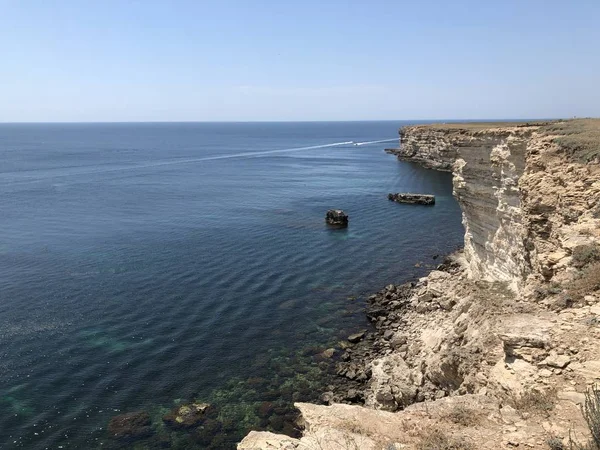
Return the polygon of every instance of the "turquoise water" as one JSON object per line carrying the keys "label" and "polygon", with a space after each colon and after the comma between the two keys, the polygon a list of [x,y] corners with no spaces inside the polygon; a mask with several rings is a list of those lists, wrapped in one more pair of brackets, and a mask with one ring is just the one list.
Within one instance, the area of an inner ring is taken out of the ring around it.
{"label": "turquoise water", "polygon": [[[112,416],[141,409],[151,414],[154,437],[136,442],[139,448],[228,448],[251,427],[282,431],[280,419],[260,417],[258,409],[266,400],[287,409],[293,400],[314,400],[331,378],[331,363],[314,357],[316,351],[335,345],[350,332],[367,325],[362,310],[364,296],[390,282],[399,282],[423,274],[435,255],[452,251],[462,243],[459,207],[451,195],[451,176],[399,161],[382,151],[395,142],[356,146],[342,143],[394,139],[402,122],[339,122],[329,123],[36,124],[0,125],[0,404],[0,448],[131,448],[109,437],[105,427]],[[220,437],[212,441],[200,439],[197,430],[173,431],[165,427],[160,416],[179,403],[194,399],[217,405]],[[418,207],[388,202],[386,194],[400,190],[436,194],[435,207]],[[329,230],[323,218],[329,208],[342,208],[351,216],[348,230]]]}

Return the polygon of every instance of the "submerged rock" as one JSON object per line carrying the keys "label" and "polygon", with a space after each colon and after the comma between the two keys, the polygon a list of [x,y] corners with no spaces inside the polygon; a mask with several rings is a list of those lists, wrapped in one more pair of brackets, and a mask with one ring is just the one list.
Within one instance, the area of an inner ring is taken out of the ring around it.
{"label": "submerged rock", "polygon": [[331,358],[335,355],[336,351],[335,348],[329,348],[325,350],[320,354],[323,358]]}
{"label": "submerged rock", "polygon": [[219,448],[213,445],[216,443],[214,441],[218,436],[222,429],[222,423],[214,419],[207,419],[203,424],[194,431],[193,438],[195,442],[203,446],[209,446],[212,442],[213,446],[210,448]]}
{"label": "submerged rock", "polygon": [[151,420],[149,415],[147,412],[139,411],[120,415],[113,417],[109,422],[108,427],[108,431],[111,437],[116,439],[133,440],[147,437],[153,434],[153,430],[151,427]]}
{"label": "submerged rock", "polygon": [[349,218],[347,214],[342,210],[328,210],[326,214],[326,221],[328,225],[339,227],[347,227]]}
{"label": "submerged rock", "polygon": [[424,194],[402,193],[388,193],[388,200],[400,203],[416,204],[425,205],[435,205],[435,196],[433,195]]}
{"label": "submerged rock", "polygon": [[357,333],[348,336],[348,341],[352,343],[357,343],[362,340],[365,336],[366,334],[366,330],[365,332],[364,330]]}
{"label": "submerged rock", "polygon": [[258,417],[263,418],[267,418],[273,414],[275,408],[273,403],[268,401],[261,403],[257,409],[257,413]]}
{"label": "submerged rock", "polygon": [[162,418],[165,423],[173,428],[190,428],[200,424],[208,417],[211,410],[211,405],[204,403],[194,402],[181,405],[176,407]]}

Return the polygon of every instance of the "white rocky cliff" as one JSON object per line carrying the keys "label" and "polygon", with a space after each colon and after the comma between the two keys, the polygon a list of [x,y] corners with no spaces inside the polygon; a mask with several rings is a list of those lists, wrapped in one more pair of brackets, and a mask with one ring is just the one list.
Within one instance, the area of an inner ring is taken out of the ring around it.
{"label": "white rocky cliff", "polygon": [[[572,121],[548,124],[464,124],[411,126],[401,129],[401,149],[390,151],[402,158],[439,170],[454,172],[454,193],[462,208],[465,231],[465,249],[413,285],[389,286],[369,298],[368,316],[374,325],[373,337],[352,346],[371,345],[370,358],[353,360],[354,348],[345,349],[353,371],[368,374],[363,393],[364,406],[339,404],[322,405],[296,404],[302,415],[305,435],[300,440],[263,432],[252,432],[239,445],[238,449],[504,449],[517,448],[548,449],[551,441],[567,444],[570,436],[583,443],[590,435],[580,409],[593,384],[600,381],[600,152],[600,121]],[[578,156],[578,149],[597,149],[587,161]],[[595,140],[584,141],[591,133]]]}
{"label": "white rocky cliff", "polygon": [[493,281],[510,281],[516,289],[531,270],[527,245],[527,233],[524,225],[518,181],[523,174],[528,143],[537,126],[527,126],[495,128],[472,130],[450,127],[415,126],[401,129],[401,148],[395,153],[402,159],[416,161],[434,169],[452,171],[454,176],[454,193],[463,211],[463,222],[465,229],[465,243],[464,250],[470,276],[475,279],[483,279]]}

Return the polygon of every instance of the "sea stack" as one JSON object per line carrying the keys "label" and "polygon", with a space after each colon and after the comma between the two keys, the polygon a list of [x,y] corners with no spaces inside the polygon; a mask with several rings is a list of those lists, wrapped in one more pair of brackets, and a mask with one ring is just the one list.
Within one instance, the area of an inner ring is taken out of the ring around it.
{"label": "sea stack", "polygon": [[425,205],[435,205],[435,196],[433,195],[424,194],[402,193],[389,193],[387,198],[391,201],[394,201],[399,203],[403,203]]}
{"label": "sea stack", "polygon": [[326,214],[326,223],[331,226],[342,228],[348,227],[348,215],[342,210],[328,210]]}

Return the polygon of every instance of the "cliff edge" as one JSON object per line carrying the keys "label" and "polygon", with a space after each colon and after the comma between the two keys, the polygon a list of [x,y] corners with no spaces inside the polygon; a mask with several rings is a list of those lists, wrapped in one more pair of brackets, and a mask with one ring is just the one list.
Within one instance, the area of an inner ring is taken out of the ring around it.
{"label": "cliff edge", "polygon": [[353,359],[353,349],[346,350],[348,362],[367,375],[362,398],[364,406],[335,403],[327,405],[296,404],[302,415],[304,435],[300,440],[264,432],[252,432],[239,444],[238,449],[452,449],[557,448],[571,437],[583,443],[589,439],[589,428],[580,410],[591,388],[600,378],[600,120],[589,119],[532,123],[442,124],[405,127],[400,132],[400,149],[388,150],[402,160],[414,161],[434,169],[452,171],[454,193],[461,206],[465,231],[464,250],[418,282],[401,287],[389,286],[374,297],[375,348],[370,359]]}

